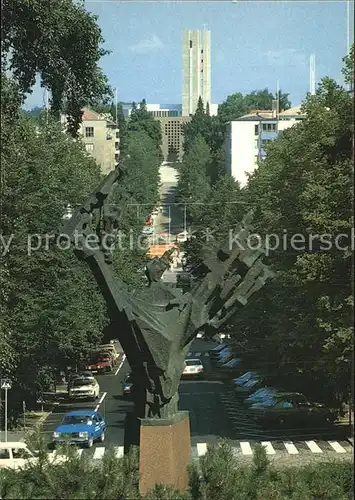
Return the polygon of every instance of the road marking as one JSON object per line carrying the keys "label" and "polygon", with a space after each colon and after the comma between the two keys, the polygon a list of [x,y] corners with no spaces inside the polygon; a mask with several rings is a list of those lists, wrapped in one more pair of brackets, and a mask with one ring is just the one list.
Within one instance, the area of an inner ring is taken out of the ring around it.
{"label": "road marking", "polygon": [[81,457],[82,453],[83,455],[83,450],[82,448],[78,448],[76,451],[77,456],[80,457]]}
{"label": "road marking", "polygon": [[337,441],[328,441],[329,445],[338,453],[345,453],[348,451],[340,445]]}
{"label": "road marking", "polygon": [[310,441],[305,441],[306,444],[313,453],[323,453],[323,450],[315,443],[316,442],[312,440]]}
{"label": "road marking", "polygon": [[260,443],[262,444],[260,445],[264,446],[267,455],[268,454],[275,454],[276,452],[271,443],[272,442],[266,441]]}
{"label": "road marking", "polygon": [[115,373],[114,372],[114,376],[115,374],[116,376],[122,367],[126,358],[126,356],[127,355],[123,354],[122,360]]}
{"label": "road marking", "polygon": [[201,352],[197,352],[195,355],[197,356],[195,357],[201,357],[202,352],[201,354]]}
{"label": "road marking", "polygon": [[207,452],[207,443],[197,443],[197,455],[200,456],[204,456]]}
{"label": "road marking", "polygon": [[192,354],[192,352],[188,352],[187,357],[190,357]]}
{"label": "road marking", "polygon": [[284,442],[284,444],[289,454],[299,454],[299,452],[295,445],[290,441],[286,442]]}
{"label": "road marking", "polygon": [[124,447],[122,446],[118,446],[120,447],[115,447],[115,454],[116,458],[122,458],[124,455]]}
{"label": "road marking", "polygon": [[209,357],[209,353],[207,352],[205,353],[204,354],[205,357]]}
{"label": "road marking", "polygon": [[105,452],[105,447],[97,447],[95,450],[93,457],[93,459],[102,459],[103,456]]}
{"label": "road marking", "polygon": [[97,412],[101,404],[105,398],[107,394],[107,392],[104,392],[101,397],[95,409],[96,413]]}
{"label": "road marking", "polygon": [[252,455],[253,453],[249,442],[240,442],[240,444],[241,450],[243,455]]}

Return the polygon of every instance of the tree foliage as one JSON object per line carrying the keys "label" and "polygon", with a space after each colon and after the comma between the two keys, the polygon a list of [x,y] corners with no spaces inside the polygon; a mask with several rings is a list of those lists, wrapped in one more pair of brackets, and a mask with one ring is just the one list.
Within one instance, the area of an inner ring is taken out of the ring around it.
{"label": "tree foliage", "polygon": [[[5,351],[1,350],[1,363],[4,375],[11,375],[21,387],[35,389],[37,382],[49,386],[54,370],[79,361],[89,353],[101,339],[101,334],[105,321],[105,308],[95,283],[84,263],[78,262],[71,250],[62,250],[52,246],[54,232],[59,225],[67,203],[75,204],[83,202],[90,192],[101,180],[99,168],[80,145],[67,137],[56,123],[50,123],[45,127],[35,124],[26,117],[20,117],[9,125],[4,120],[1,132],[3,138],[1,152],[2,175],[1,212],[1,231],[5,241],[10,242],[9,251],[3,256],[1,264],[2,283],[6,285],[2,297]],[[8,358],[8,349],[12,353]]]}
{"label": "tree foliage", "polygon": [[154,143],[159,154],[160,162],[163,159],[161,149],[162,139],[162,135],[160,122],[156,120],[151,116],[147,110],[146,102],[144,98],[140,103],[138,108],[134,103],[132,111],[127,124],[127,129],[128,133],[133,132],[143,131]]}
{"label": "tree foliage", "polygon": [[238,92],[227,97],[226,101],[219,105],[218,110],[218,115],[220,118],[222,124],[239,118],[254,109],[263,110],[272,110],[272,101],[278,98],[279,106],[279,111],[290,109],[291,103],[288,98],[289,94],[284,93],[280,90],[278,95],[272,93],[266,88],[262,90],[255,90],[248,94],[244,95]]}
{"label": "tree foliage", "polygon": [[59,111],[64,111],[68,117],[69,131],[76,136],[82,116],[82,108],[94,101],[107,98],[112,94],[106,79],[98,65],[99,59],[108,52],[99,46],[104,42],[97,21],[97,17],[86,11],[83,5],[71,0],[63,0],[59,2],[48,0],[25,1],[19,0],[2,0],[1,42],[2,72],[9,69],[18,85],[22,102],[34,86],[37,74],[41,79],[41,85],[51,92],[51,112],[59,118]]}
{"label": "tree foliage", "polygon": [[334,404],[347,400],[350,392],[351,372],[352,305],[351,276],[351,230],[353,226],[352,203],[352,175],[351,150],[353,101],[350,95],[333,81],[327,78],[320,83],[315,96],[308,96],[303,106],[307,119],[283,133],[269,146],[267,158],[251,176],[245,195],[246,203],[255,209],[255,230],[264,237],[275,234],[280,238],[280,245],[270,253],[270,260],[279,272],[276,281],[265,288],[256,300],[242,311],[234,325],[237,336],[245,339],[252,358],[257,359],[261,368],[282,377],[291,388],[305,392],[315,398]]}

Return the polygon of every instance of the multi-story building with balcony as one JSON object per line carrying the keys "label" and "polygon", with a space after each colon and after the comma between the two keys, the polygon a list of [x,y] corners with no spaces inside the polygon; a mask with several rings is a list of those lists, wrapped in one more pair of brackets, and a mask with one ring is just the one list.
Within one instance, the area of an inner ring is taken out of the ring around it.
{"label": "multi-story building with balcony", "polygon": [[256,110],[238,119],[227,124],[225,144],[226,164],[226,172],[230,174],[239,182],[242,187],[246,185],[248,180],[248,174],[251,174],[257,166],[258,162],[266,158],[266,152],[265,147],[268,143],[276,138],[280,132],[292,126],[304,118],[299,106],[282,112],[276,117],[275,112],[271,111],[260,111]]}

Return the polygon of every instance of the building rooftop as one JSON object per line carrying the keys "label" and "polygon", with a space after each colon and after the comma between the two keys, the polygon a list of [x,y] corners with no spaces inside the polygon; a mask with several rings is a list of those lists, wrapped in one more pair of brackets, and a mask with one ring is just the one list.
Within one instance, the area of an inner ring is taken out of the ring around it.
{"label": "building rooftop", "polygon": [[304,115],[301,111],[301,105],[299,105],[290,108],[284,111],[279,114],[280,117],[285,116],[285,117],[296,116],[304,116]]}
{"label": "building rooftop", "polygon": [[112,116],[104,113],[98,113],[95,111],[87,107],[84,107],[83,110],[82,120],[85,121],[90,121],[101,120],[99,121],[105,120],[111,125],[115,125],[115,123],[112,118]]}

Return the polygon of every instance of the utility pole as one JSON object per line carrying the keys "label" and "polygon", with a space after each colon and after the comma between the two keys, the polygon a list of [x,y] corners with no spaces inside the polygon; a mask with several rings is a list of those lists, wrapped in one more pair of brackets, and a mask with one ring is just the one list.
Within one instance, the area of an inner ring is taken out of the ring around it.
{"label": "utility pole", "polygon": [[8,390],[11,389],[12,385],[10,380],[8,379],[2,379],[1,382],[1,387],[5,392],[5,416],[4,414],[5,420],[4,424],[5,434],[5,442],[7,442],[8,419]]}

